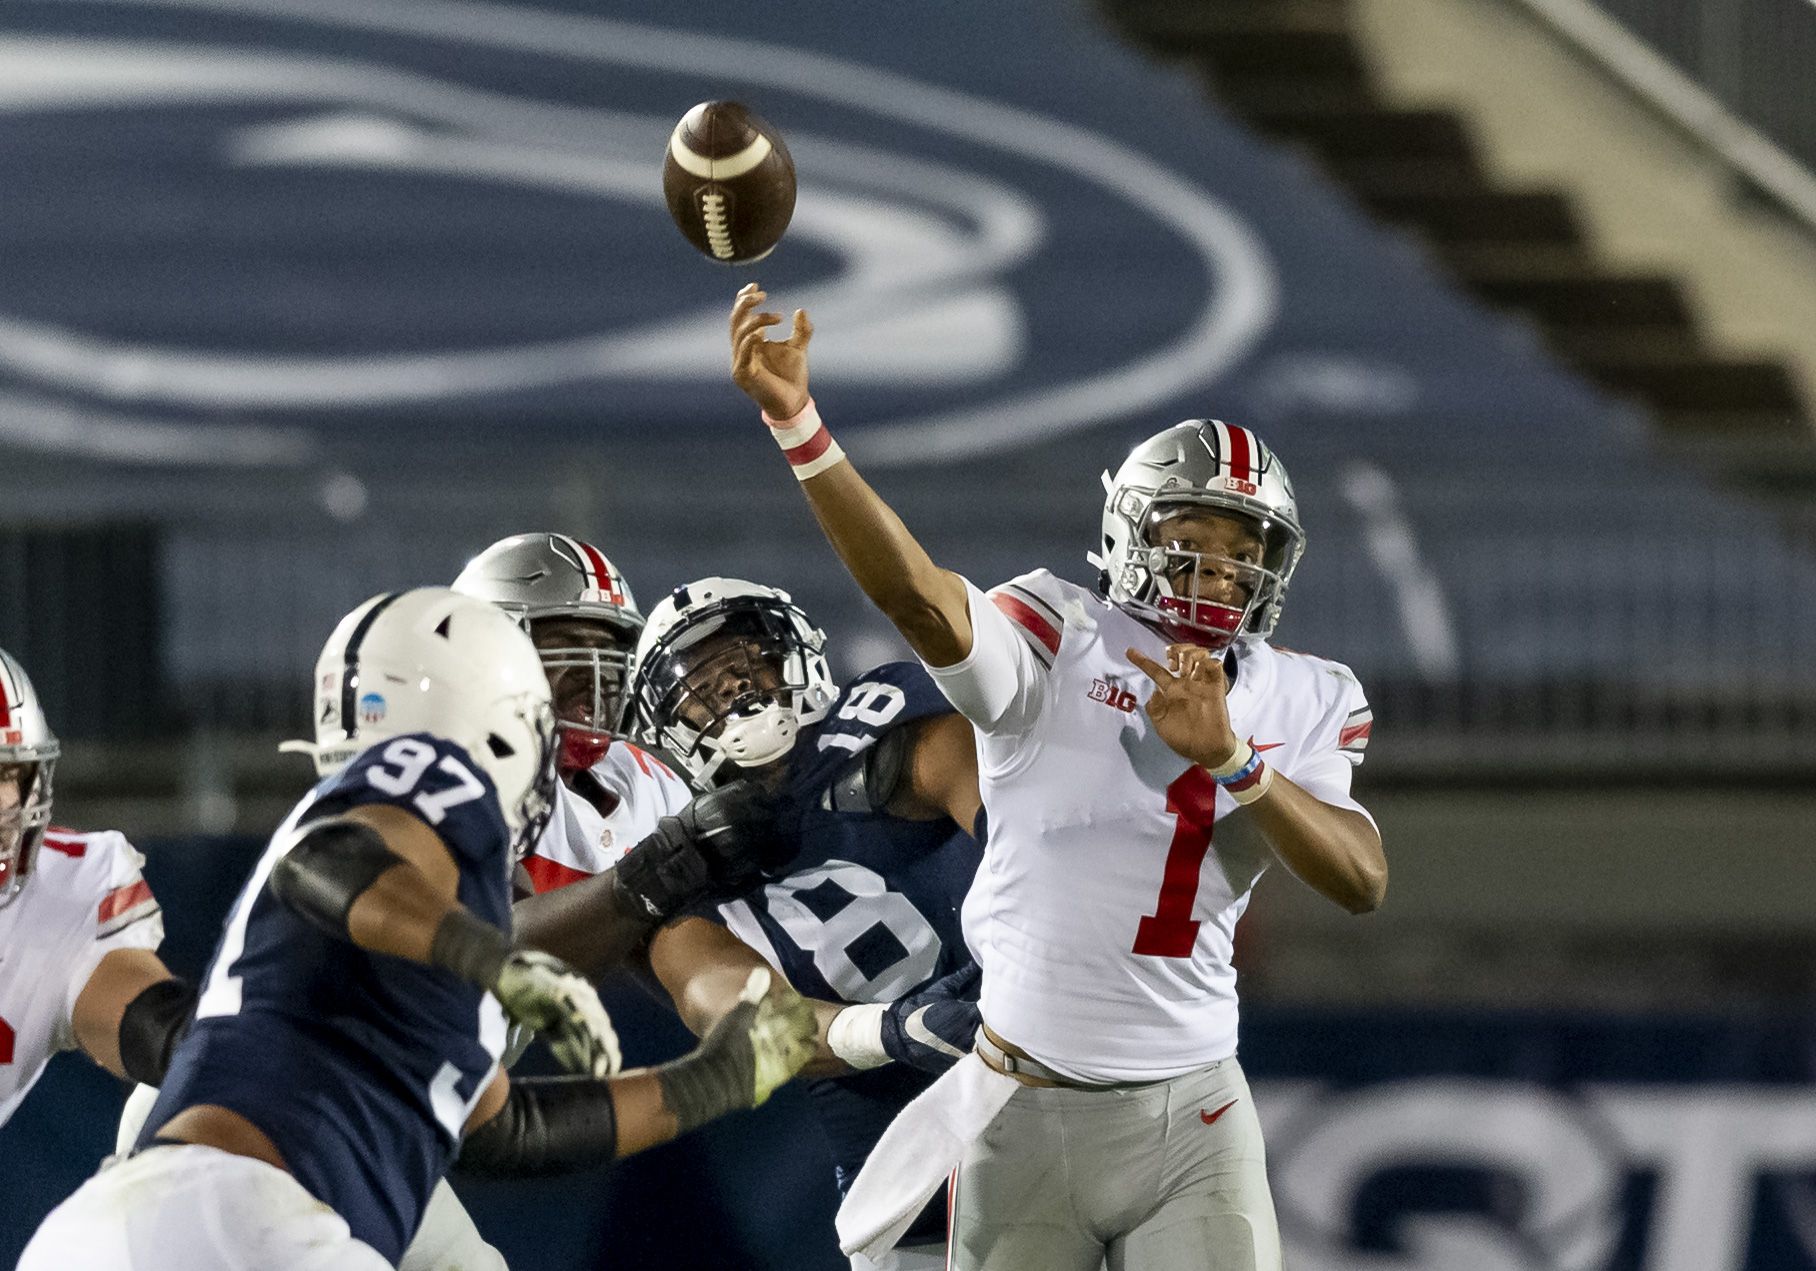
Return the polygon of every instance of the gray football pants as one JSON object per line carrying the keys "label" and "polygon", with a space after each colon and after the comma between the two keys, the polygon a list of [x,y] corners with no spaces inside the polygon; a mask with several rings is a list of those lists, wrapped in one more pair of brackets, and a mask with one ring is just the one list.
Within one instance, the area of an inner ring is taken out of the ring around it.
{"label": "gray football pants", "polygon": [[1151,1086],[1098,1090],[1025,1087],[1017,1091],[959,1165],[952,1225],[952,1267],[957,1271],[1097,1271],[1106,1263],[1110,1271],[1281,1271],[1281,1253],[1259,1121],[1240,1065],[1233,1059]]}

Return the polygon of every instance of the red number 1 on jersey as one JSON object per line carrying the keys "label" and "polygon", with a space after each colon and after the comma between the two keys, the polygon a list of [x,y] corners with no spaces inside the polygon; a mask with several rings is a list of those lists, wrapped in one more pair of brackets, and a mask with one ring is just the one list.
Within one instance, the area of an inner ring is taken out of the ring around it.
{"label": "red number 1 on jersey", "polygon": [[1217,784],[1203,768],[1193,765],[1167,788],[1167,811],[1176,817],[1176,826],[1167,855],[1155,913],[1141,917],[1132,951],[1139,955],[1188,959],[1192,955],[1200,922],[1191,917],[1204,860],[1211,845]]}

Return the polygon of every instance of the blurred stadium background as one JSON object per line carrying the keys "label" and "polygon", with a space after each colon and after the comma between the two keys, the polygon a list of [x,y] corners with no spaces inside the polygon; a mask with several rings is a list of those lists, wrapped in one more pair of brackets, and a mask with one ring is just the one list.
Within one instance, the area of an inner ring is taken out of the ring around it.
{"label": "blurred stadium background", "polygon": [[[333,620],[373,591],[445,579],[502,533],[557,527],[604,545],[647,605],[686,578],[723,572],[786,585],[822,621],[845,673],[897,650],[836,565],[724,370],[722,315],[746,275],[696,257],[662,213],[657,162],[671,122],[698,99],[741,97],[787,136],[803,180],[795,228],[759,276],[780,304],[814,309],[817,395],[850,451],[942,559],[987,583],[1042,563],[1085,581],[1103,468],[1156,427],[1196,414],[1244,421],[1276,445],[1298,481],[1310,540],[1280,638],[1354,666],[1380,721],[1359,786],[1384,828],[1394,879],[1382,913],[1351,920],[1282,876],[1266,879],[1244,926],[1245,1066],[1256,1080],[1295,1271],[1793,1271],[1816,1258],[1816,440],[1807,406],[1816,374],[1816,7],[1806,0],[960,0],[882,6],[356,0],[9,0],[0,18],[0,641],[28,665],[65,740],[58,819],[140,841],[169,917],[171,965],[196,973],[255,851],[308,778],[274,743],[307,728],[307,673]],[[597,1178],[461,1189],[514,1267],[833,1267],[831,1173],[795,1090],[771,1106]],[[66,1056],[2,1132],[1,1264],[109,1145],[120,1092],[99,1071]],[[614,990],[633,1060],[663,1057],[683,1038],[651,999]]]}

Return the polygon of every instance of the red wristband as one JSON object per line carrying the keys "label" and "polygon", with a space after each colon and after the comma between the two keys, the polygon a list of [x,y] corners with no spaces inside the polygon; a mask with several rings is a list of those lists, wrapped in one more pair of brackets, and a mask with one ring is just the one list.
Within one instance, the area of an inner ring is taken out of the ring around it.
{"label": "red wristband", "polygon": [[764,412],[763,418],[791,466],[797,480],[804,481],[834,466],[846,457],[821,420],[814,401],[810,398],[802,410],[788,420],[778,421]]}

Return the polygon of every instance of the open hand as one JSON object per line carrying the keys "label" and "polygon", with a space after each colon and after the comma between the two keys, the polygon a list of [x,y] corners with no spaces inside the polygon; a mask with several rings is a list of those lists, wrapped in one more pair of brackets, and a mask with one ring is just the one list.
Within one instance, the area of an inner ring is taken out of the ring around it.
{"label": "open hand", "polygon": [[733,305],[730,322],[732,380],[774,420],[784,421],[798,414],[809,402],[807,349],[814,330],[805,310],[795,310],[789,335],[783,341],[768,340],[764,329],[782,323],[782,315],[757,308],[768,296],[755,282],[741,289]]}
{"label": "open hand", "polygon": [[1156,684],[1144,708],[1161,738],[1179,755],[1208,769],[1217,769],[1229,760],[1239,745],[1229,719],[1226,699],[1229,687],[1220,658],[1200,646],[1182,643],[1168,646],[1168,666],[1163,666],[1130,647],[1126,652],[1130,661]]}

